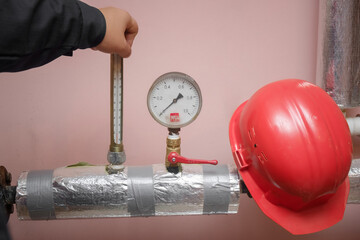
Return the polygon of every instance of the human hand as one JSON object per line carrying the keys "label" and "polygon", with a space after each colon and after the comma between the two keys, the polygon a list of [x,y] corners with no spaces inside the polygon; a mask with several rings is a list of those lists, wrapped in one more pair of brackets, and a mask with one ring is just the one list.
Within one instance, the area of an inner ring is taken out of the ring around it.
{"label": "human hand", "polygon": [[102,12],[106,21],[106,32],[104,38],[100,44],[92,49],[101,51],[107,53],[116,53],[123,57],[129,57],[131,54],[131,49],[134,39],[137,34],[138,30],[138,26],[136,20],[127,12],[118,8],[110,7],[98,9]]}

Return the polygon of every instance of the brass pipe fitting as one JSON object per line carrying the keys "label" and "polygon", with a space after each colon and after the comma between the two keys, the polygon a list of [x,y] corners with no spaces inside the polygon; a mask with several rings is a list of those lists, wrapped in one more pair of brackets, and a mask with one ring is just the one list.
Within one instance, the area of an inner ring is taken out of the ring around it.
{"label": "brass pipe fitting", "polygon": [[177,173],[182,171],[181,163],[176,163],[174,164],[169,162],[168,160],[168,156],[171,152],[175,152],[181,155],[181,146],[180,148],[181,143],[181,139],[179,135],[180,128],[174,129],[169,128],[169,134],[166,141],[166,148],[165,165],[168,171],[170,172]]}

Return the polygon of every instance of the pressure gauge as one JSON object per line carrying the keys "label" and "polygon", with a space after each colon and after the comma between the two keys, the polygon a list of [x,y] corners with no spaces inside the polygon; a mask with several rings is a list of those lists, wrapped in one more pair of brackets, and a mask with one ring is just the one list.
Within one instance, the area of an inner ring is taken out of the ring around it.
{"label": "pressure gauge", "polygon": [[193,78],[183,73],[177,72],[171,72],[163,75],[156,79],[148,92],[147,103],[149,111],[153,118],[160,124],[169,128],[180,128],[185,126],[194,121],[200,112],[202,104],[202,98],[199,86],[198,85]]}

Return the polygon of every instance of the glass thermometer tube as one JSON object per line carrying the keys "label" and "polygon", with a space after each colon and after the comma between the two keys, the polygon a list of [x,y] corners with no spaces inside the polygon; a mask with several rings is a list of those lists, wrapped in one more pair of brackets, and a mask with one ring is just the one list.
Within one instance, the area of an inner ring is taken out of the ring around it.
{"label": "glass thermometer tube", "polygon": [[111,74],[110,79],[111,77],[110,97],[111,101],[110,105],[111,107],[110,114],[111,114],[110,118],[111,122],[110,126],[111,130],[111,142],[109,152],[123,152],[122,133],[122,122],[123,118],[122,114],[123,102],[123,59],[119,55],[115,54],[111,54]]}

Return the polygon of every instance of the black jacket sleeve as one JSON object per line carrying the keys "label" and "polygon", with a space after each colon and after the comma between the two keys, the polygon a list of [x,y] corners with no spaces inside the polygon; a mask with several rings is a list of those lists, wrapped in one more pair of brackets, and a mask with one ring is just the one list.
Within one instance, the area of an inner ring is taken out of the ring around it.
{"label": "black jacket sleeve", "polygon": [[106,25],[104,17],[98,9],[89,6],[82,2],[74,0],[0,0],[0,72],[15,72],[41,66],[63,55],[71,56],[73,51],[77,49],[83,49],[96,46],[103,40],[106,30]]}

